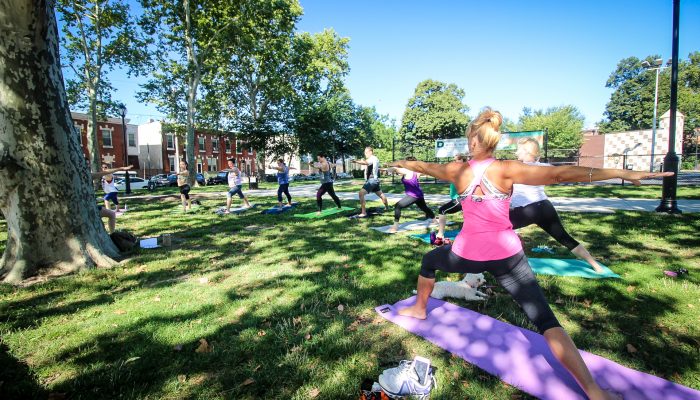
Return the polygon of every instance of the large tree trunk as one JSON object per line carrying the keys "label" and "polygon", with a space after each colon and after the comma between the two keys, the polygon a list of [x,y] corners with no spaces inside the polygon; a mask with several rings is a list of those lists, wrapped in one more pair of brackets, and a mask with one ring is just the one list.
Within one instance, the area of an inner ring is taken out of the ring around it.
{"label": "large tree trunk", "polygon": [[95,267],[106,267],[114,264],[112,257],[118,256],[118,251],[107,234],[98,213],[89,170],[70,116],[60,65],[58,35],[52,0],[0,0],[0,58],[0,210],[6,218],[8,229],[7,245],[0,263],[0,277],[3,281],[15,283],[47,269],[53,272],[67,273]]}

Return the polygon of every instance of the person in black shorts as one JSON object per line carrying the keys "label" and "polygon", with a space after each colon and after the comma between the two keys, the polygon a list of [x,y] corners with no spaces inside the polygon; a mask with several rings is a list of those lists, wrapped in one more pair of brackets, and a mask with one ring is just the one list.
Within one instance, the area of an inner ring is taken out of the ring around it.
{"label": "person in black shorts", "polygon": [[388,210],[388,202],[386,197],[381,191],[379,179],[379,171],[380,163],[378,158],[373,153],[372,147],[366,147],[364,151],[366,159],[362,160],[356,160],[355,162],[362,165],[365,165],[365,177],[366,181],[362,188],[359,192],[359,196],[361,205],[361,212],[357,217],[362,218],[367,216],[365,196],[369,193],[375,193],[380,198],[384,205],[386,210]]}
{"label": "person in black shorts", "polygon": [[189,177],[188,162],[185,160],[181,160],[179,164],[180,172],[176,173],[177,177],[177,181],[178,187],[180,191],[181,196],[180,196],[184,211],[186,212],[191,209],[191,200],[189,194],[191,189],[189,183],[188,184]]}

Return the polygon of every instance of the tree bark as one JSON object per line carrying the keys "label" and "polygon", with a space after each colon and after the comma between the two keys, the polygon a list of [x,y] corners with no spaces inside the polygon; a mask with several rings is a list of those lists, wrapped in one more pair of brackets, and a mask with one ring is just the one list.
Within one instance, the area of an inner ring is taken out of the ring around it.
{"label": "tree bark", "polygon": [[105,230],[97,209],[88,165],[84,157],[71,118],[60,65],[58,35],[53,0],[0,0],[0,72],[0,210],[6,218],[8,229],[7,246],[0,262],[0,280],[15,284],[39,272],[68,273],[90,268],[112,266],[119,253]]}

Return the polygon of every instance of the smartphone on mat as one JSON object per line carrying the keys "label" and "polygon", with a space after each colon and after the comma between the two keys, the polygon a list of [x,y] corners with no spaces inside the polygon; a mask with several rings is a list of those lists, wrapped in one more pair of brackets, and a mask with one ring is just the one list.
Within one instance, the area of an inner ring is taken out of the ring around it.
{"label": "smartphone on mat", "polygon": [[430,370],[430,360],[424,357],[416,356],[413,361],[413,367],[418,377],[419,383],[424,386],[428,379],[428,375]]}

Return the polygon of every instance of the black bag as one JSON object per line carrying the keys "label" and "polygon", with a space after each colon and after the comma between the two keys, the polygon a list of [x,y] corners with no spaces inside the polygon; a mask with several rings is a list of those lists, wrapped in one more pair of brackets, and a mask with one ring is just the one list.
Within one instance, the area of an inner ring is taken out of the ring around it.
{"label": "black bag", "polygon": [[112,240],[117,247],[121,252],[127,252],[132,250],[138,245],[138,241],[136,237],[132,233],[125,231],[114,231],[110,236]]}

